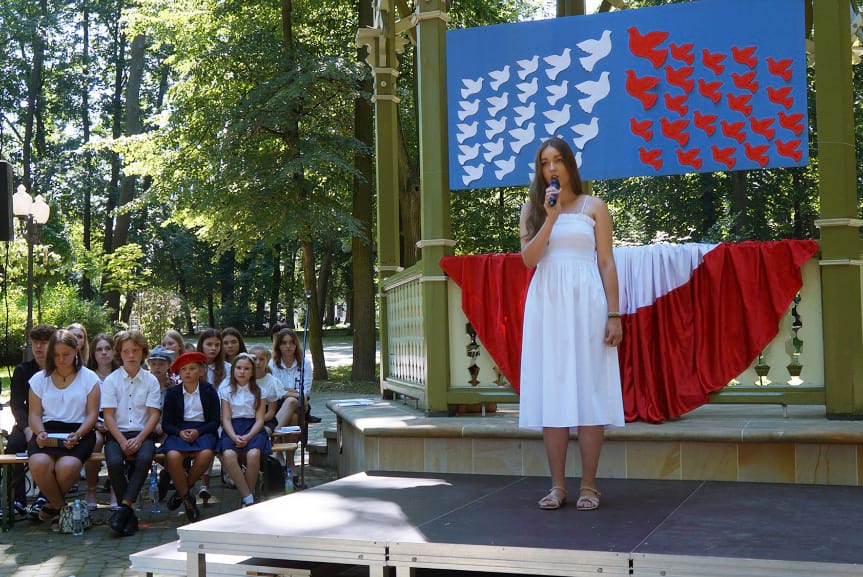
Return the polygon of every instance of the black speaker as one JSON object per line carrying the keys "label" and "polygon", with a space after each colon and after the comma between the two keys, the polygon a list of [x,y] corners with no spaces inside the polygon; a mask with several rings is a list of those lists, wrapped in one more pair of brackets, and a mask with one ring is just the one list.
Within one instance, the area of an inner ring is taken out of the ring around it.
{"label": "black speaker", "polygon": [[13,173],[11,164],[5,161],[0,161],[0,241],[10,241],[14,240],[14,233],[12,203],[13,185]]}

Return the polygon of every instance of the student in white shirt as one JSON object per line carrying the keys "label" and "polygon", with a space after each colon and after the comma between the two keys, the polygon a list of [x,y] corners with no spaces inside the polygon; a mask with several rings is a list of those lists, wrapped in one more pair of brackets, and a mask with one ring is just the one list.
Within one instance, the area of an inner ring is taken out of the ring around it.
{"label": "student in white shirt", "polygon": [[[229,380],[218,389],[221,402],[222,435],[219,446],[222,453],[222,463],[234,482],[242,498],[241,506],[245,507],[254,503],[253,493],[260,470],[262,460],[272,452],[270,440],[264,429],[264,420],[266,405],[255,377],[254,357],[247,353],[240,353],[235,358],[231,368]],[[245,476],[241,470],[241,464],[244,460],[246,467]]]}
{"label": "student in white shirt", "polygon": [[[48,502],[42,506],[39,516],[40,520],[55,522],[64,503],[65,495],[78,478],[83,463],[91,455],[96,439],[93,431],[98,415],[100,389],[97,375],[82,365],[75,336],[69,331],[60,329],[49,337],[44,369],[31,376],[28,405],[29,428],[32,432],[28,447],[30,472]],[[58,447],[48,434],[63,435],[61,443]]]}
{"label": "student in white shirt", "polygon": [[[115,336],[115,350],[121,359],[122,365],[107,377],[103,384],[102,407],[105,424],[109,432],[105,448],[105,454],[110,482],[120,502],[120,508],[112,517],[109,524],[118,535],[129,536],[137,532],[138,522],[133,506],[148,477],[155,453],[154,430],[159,421],[161,412],[161,398],[159,382],[152,374],[142,368],[143,360],[148,353],[148,347],[145,337],[138,331],[122,331]],[[126,459],[135,461],[130,476],[126,475]]]}
{"label": "student in white shirt", "polygon": [[[307,414],[312,382],[312,368],[310,362],[305,358],[297,335],[292,329],[286,328],[279,331],[274,338],[273,355],[269,365],[271,372],[282,384],[285,396],[283,404],[276,414],[278,428],[291,425],[300,425],[300,416],[297,411],[301,392],[303,393],[303,415]],[[303,363],[301,371],[299,362]]]}

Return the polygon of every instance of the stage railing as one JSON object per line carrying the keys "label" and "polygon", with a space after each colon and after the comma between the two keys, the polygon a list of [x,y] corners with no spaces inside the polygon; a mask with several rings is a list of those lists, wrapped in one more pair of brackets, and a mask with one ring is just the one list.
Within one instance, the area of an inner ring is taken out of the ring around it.
{"label": "stage railing", "polygon": [[[751,365],[723,389],[711,395],[711,403],[824,404],[824,373],[820,270],[816,257],[802,265],[803,287],[782,320],[778,334]],[[387,314],[388,371],[382,385],[385,392],[401,394],[417,400],[420,407],[425,405],[427,381],[427,344],[424,340],[420,264],[387,278],[383,284]],[[473,331],[461,308],[461,291],[457,284],[448,280],[448,301],[450,381],[447,385],[447,402],[452,405],[518,402],[517,396]]]}
{"label": "stage railing", "polygon": [[389,277],[382,283],[387,317],[387,326],[384,334],[387,341],[387,372],[382,384],[384,392],[391,391],[424,401],[426,394],[427,370],[426,371],[427,352],[423,329],[423,309],[421,283],[422,274],[420,262],[413,266]]}

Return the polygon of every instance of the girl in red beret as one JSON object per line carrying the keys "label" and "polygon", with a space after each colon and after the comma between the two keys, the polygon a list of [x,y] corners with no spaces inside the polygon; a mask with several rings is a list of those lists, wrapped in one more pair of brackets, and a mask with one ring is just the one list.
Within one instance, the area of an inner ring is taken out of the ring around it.
{"label": "girl in red beret", "polygon": [[[175,511],[182,503],[189,521],[198,521],[199,515],[195,497],[190,490],[213,463],[220,420],[220,403],[216,389],[201,378],[206,357],[203,353],[191,352],[180,355],[171,365],[171,371],[179,375],[182,384],[171,387],[166,391],[163,409],[162,427],[167,436],[161,450],[166,454],[166,467],[177,491],[168,499],[168,508]],[[191,459],[192,464],[187,472],[184,466],[186,459]]]}

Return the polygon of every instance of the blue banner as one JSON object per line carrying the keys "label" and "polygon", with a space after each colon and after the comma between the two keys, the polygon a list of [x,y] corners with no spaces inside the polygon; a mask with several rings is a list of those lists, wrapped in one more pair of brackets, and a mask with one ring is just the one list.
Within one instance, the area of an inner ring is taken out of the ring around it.
{"label": "blue banner", "polygon": [[536,152],[542,141],[556,134],[573,147],[583,180],[796,166],[808,164],[808,136],[804,4],[798,0],[704,0],[689,3],[451,31],[447,33],[447,75],[450,181],[451,189],[528,185],[532,179]]}

